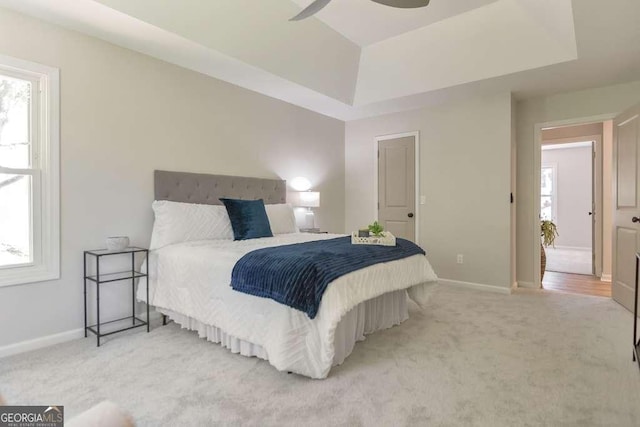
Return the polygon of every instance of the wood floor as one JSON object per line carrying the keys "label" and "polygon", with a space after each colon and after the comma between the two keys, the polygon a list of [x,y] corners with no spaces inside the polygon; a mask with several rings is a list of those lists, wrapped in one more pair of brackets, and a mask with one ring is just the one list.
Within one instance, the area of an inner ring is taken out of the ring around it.
{"label": "wood floor", "polygon": [[544,273],[543,289],[586,295],[606,297],[611,297],[611,283],[600,281],[596,276],[553,272],[549,271]]}

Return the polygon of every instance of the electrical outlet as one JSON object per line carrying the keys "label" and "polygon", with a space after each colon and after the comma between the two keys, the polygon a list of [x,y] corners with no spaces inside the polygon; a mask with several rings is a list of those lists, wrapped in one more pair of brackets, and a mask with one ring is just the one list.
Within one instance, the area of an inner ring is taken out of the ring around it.
{"label": "electrical outlet", "polygon": [[420,197],[420,205],[425,205],[426,203],[426,196],[422,195]]}
{"label": "electrical outlet", "polygon": [[463,264],[463,256],[462,254],[458,254],[457,257],[457,264]]}

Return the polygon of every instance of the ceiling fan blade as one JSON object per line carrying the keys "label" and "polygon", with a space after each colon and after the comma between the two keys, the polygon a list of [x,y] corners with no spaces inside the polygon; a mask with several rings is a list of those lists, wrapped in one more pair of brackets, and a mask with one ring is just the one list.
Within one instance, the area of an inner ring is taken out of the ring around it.
{"label": "ceiling fan blade", "polygon": [[427,6],[430,2],[430,0],[371,0],[374,2],[388,6],[399,8],[418,8]]}
{"label": "ceiling fan blade", "polygon": [[326,6],[331,0],[316,0],[298,14],[288,21],[297,21],[305,19],[313,15],[318,12]]}

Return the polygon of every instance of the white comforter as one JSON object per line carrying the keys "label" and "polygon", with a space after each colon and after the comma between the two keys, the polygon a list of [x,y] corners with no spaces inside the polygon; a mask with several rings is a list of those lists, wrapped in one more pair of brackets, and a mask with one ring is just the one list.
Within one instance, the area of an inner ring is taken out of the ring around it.
{"label": "white comforter", "polygon": [[[339,235],[296,233],[243,241],[213,240],[179,243],[150,252],[150,305],[180,313],[223,330],[234,337],[262,346],[267,353],[269,362],[278,369],[294,372],[314,378],[326,378],[331,367],[334,355],[334,332],[341,318],[351,309],[362,302],[395,290],[408,289],[410,297],[420,305],[424,304],[437,278],[425,256],[419,255],[358,270],[338,278],[327,287],[316,317],[312,320],[304,313],[269,299],[234,291],[230,285],[233,266],[244,254],[259,248],[339,237]],[[138,300],[146,301],[146,286],[139,286]]]}

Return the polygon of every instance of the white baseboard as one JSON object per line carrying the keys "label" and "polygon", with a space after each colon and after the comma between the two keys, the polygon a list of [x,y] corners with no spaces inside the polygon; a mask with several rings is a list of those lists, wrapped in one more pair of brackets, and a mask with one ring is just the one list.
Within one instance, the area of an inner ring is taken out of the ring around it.
{"label": "white baseboard", "polygon": [[592,252],[593,249],[590,247],[581,247],[565,246],[555,245],[555,247],[550,247],[550,249],[558,249],[571,250],[588,252]]}
{"label": "white baseboard", "polygon": [[611,281],[612,283],[612,275],[610,274],[602,274],[601,278],[600,279],[601,281],[610,283]]}
{"label": "white baseboard", "polygon": [[0,358],[38,349],[82,338],[84,337],[84,329],[80,328],[60,333],[20,342],[0,347]]}
{"label": "white baseboard", "polygon": [[541,286],[536,286],[533,282],[519,281],[518,280],[517,284],[519,288],[535,289],[539,289],[540,287]]}
{"label": "white baseboard", "polygon": [[442,284],[457,286],[465,288],[504,294],[511,295],[511,288],[502,287],[491,285],[477,283],[446,279],[439,278],[438,282]]}
{"label": "white baseboard", "polygon": [[[60,333],[20,342],[0,347],[0,358],[43,348],[62,343],[82,338],[84,338],[84,329],[80,328]],[[150,318],[152,323],[159,320],[162,314],[152,309],[150,312]],[[143,320],[146,320],[146,310],[145,312],[137,313],[136,316]],[[90,336],[94,336],[92,333]]]}

